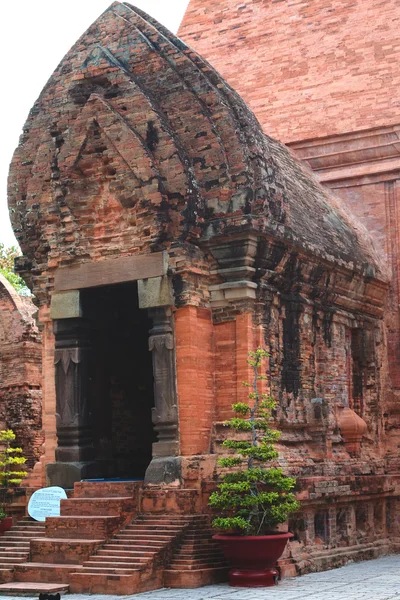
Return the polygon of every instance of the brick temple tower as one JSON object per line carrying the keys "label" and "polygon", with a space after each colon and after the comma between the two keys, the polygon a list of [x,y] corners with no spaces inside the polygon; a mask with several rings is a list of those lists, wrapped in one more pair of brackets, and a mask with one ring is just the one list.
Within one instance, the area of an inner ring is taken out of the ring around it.
{"label": "brick temple tower", "polygon": [[[249,380],[248,352],[261,344],[269,351],[268,384],[279,405],[275,422],[282,431],[279,460],[288,473],[297,475],[302,511],[291,524],[297,535],[282,563],[283,573],[305,572],[345,561],[349,547],[359,559],[388,551],[397,533],[400,489],[394,462],[389,462],[384,430],[390,398],[385,317],[390,276],[385,258],[370,235],[339,199],[323,186],[285,146],[264,134],[255,116],[239,96],[207,62],[153,19],[126,3],[114,2],[76,43],[53,74],[30,113],[10,168],[9,197],[14,230],[23,252],[17,267],[35,294],[43,336],[43,392],[45,448],[41,461],[49,483],[75,488],[75,502],[68,500],[61,516],[45,523],[50,541],[33,551],[38,563],[20,568],[19,578],[46,576],[39,559],[75,562],[75,566],[57,564],[53,573],[71,582],[73,591],[118,591],[123,594],[162,585],[169,552],[144,573],[123,573],[100,557],[77,568],[85,553],[93,552],[86,540],[71,541],[67,556],[60,551],[63,536],[90,535],[89,515],[102,544],[139,512],[154,511],[208,516],[207,498],[218,477],[217,457],[223,453],[224,421],[232,414],[231,405],[247,396],[241,382]],[[131,495],[118,517],[107,512],[118,508],[100,496],[114,486],[107,480],[138,480],[125,488]],[[200,572],[198,585],[211,576]]]}

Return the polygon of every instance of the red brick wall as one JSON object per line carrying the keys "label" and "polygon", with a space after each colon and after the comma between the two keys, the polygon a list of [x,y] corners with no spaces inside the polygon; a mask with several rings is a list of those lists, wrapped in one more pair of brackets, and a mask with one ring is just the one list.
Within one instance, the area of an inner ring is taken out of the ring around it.
{"label": "red brick wall", "polygon": [[181,455],[187,455],[205,453],[209,453],[211,428],[213,422],[214,376],[213,370],[214,366],[212,322],[210,310],[191,306],[187,306],[176,310],[175,318],[177,380],[179,412]]}
{"label": "red brick wall", "polygon": [[184,40],[212,64],[242,96],[255,113],[267,133],[285,142],[396,123],[400,116],[400,104],[397,100],[400,80],[399,60],[400,54],[400,12],[398,0],[300,0],[295,2],[260,0],[233,2],[229,0],[191,0],[178,34]]}

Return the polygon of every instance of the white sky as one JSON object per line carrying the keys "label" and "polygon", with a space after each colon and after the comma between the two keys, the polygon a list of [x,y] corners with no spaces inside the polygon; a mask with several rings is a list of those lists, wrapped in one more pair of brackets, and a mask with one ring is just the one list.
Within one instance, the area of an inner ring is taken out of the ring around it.
{"label": "white sky", "polygon": [[[113,0],[18,0],[2,1],[0,3],[0,22],[2,23],[0,41],[0,53],[2,57],[0,107],[1,131],[0,154],[0,241],[8,246],[16,243],[9,221],[6,192],[8,170],[10,161],[29,111],[50,76],[67,51],[98,16],[111,4]],[[189,0],[134,0],[129,3],[144,10],[175,33],[182,19]]]}

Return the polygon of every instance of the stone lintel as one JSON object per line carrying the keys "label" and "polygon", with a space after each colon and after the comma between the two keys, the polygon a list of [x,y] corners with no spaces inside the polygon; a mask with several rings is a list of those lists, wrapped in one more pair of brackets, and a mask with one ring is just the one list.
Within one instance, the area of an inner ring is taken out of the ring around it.
{"label": "stone lintel", "polygon": [[57,319],[61,319],[78,318],[82,317],[82,309],[80,299],[80,290],[71,290],[64,292],[56,292],[52,294],[50,309],[50,318],[54,320]]}
{"label": "stone lintel", "polygon": [[89,262],[66,267],[60,267],[55,274],[55,291],[59,292],[114,284],[134,281],[166,275],[168,266],[168,256],[166,252],[157,252],[152,254],[122,257],[94,262]]}
{"label": "stone lintel", "polygon": [[168,276],[164,275],[164,276],[142,279],[138,280],[138,286],[139,308],[142,309],[147,309],[157,307],[172,306],[174,303],[174,299],[172,289],[171,282]]}

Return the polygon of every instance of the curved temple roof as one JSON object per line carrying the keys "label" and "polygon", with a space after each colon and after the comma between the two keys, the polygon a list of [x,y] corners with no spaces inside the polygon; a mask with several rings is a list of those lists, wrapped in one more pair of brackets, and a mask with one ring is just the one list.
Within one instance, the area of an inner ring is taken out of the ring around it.
{"label": "curved temple roof", "polygon": [[[114,2],[94,23],[67,54],[50,79],[30,113],[12,163],[9,184],[9,202],[15,231],[25,255],[37,266],[60,244],[61,221],[67,215],[73,222],[91,192],[92,159],[88,149],[95,153],[103,152],[103,173],[127,216],[138,207],[157,213],[157,232],[152,239],[152,248],[160,248],[179,240],[193,242],[251,227],[325,259],[369,275],[384,278],[385,269],[367,233],[344,208],[339,199],[329,194],[283,145],[264,135],[252,112],[210,65],[153,19],[126,3]],[[67,195],[74,185],[82,204],[72,207]]]}

